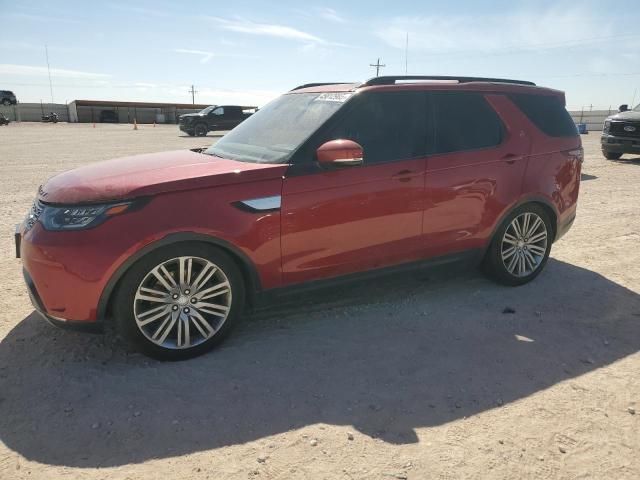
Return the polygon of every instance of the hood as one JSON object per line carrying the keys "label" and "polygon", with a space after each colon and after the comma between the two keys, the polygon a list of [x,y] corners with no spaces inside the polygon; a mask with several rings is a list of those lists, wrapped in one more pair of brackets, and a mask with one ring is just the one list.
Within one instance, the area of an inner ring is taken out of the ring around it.
{"label": "hood", "polygon": [[180,118],[184,118],[199,117],[203,117],[206,115],[199,113],[189,113],[187,114],[183,114],[178,117]]}
{"label": "hood", "polygon": [[175,191],[255,181],[281,177],[287,169],[287,165],[277,164],[264,164],[240,162],[199,153],[181,150],[127,157],[95,163],[60,174],[50,179],[40,190],[40,199],[47,203],[78,204],[121,200]]}
{"label": "hood", "polygon": [[607,118],[610,120],[629,120],[640,121],[640,112],[631,110],[626,111],[618,113]]}

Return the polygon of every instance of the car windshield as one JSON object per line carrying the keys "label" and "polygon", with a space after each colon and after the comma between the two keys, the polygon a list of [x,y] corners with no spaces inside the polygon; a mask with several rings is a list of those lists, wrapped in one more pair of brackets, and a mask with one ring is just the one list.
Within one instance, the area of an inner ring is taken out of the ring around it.
{"label": "car windshield", "polygon": [[259,163],[286,163],[292,153],[344,104],[351,94],[346,92],[318,93],[286,94],[271,102],[251,116],[203,153],[241,161]]}
{"label": "car windshield", "polygon": [[207,114],[211,111],[216,108],[216,105],[212,105],[212,106],[207,107],[199,112],[201,114]]}

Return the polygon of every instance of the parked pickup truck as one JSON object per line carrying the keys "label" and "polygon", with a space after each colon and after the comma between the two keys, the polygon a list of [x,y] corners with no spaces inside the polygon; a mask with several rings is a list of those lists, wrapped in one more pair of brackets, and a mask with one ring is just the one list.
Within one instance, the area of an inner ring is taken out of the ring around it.
{"label": "parked pickup truck", "polygon": [[205,136],[209,131],[220,130],[231,130],[258,110],[255,106],[235,106],[231,105],[221,106],[214,105],[208,107],[197,113],[186,114],[179,116],[179,129],[191,136]]}
{"label": "parked pickup truck", "polygon": [[603,131],[601,138],[601,146],[603,154],[608,160],[617,160],[624,154],[640,154],[640,103],[630,111],[627,104],[620,106],[618,113],[609,117],[605,120]]}

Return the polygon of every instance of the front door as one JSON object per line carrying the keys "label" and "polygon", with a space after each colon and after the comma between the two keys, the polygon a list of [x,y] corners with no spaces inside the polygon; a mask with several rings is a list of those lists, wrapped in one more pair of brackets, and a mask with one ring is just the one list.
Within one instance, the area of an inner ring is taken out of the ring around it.
{"label": "front door", "polygon": [[[281,211],[283,284],[289,284],[337,276],[411,261],[420,257],[423,246],[421,241],[426,161],[426,94],[422,92],[364,92],[345,106],[346,110],[331,128],[310,143],[308,158],[297,159],[303,162],[293,166],[284,178]],[[314,156],[315,149],[324,142],[332,139],[349,139],[361,144],[364,152],[364,165],[327,170],[318,166]]]}

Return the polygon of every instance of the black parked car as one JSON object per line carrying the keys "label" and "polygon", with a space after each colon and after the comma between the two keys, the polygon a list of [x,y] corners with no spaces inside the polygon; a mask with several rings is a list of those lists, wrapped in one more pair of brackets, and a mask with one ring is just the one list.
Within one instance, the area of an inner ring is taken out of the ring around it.
{"label": "black parked car", "polygon": [[17,101],[15,94],[11,91],[4,90],[0,90],[0,103],[5,106],[14,105],[18,102]]}
{"label": "black parked car", "polygon": [[601,141],[601,146],[603,154],[608,160],[617,160],[625,153],[637,154],[640,155],[640,104],[631,110],[629,110],[627,105],[621,105],[619,109],[619,113],[609,117],[605,121]]}
{"label": "black parked car", "polygon": [[218,130],[230,130],[239,124],[251,115],[257,111],[257,107],[249,106],[220,106],[214,105],[208,107],[197,113],[186,114],[179,116],[179,129],[191,136],[205,136],[209,131]]}

